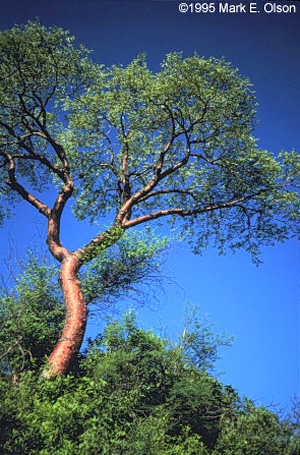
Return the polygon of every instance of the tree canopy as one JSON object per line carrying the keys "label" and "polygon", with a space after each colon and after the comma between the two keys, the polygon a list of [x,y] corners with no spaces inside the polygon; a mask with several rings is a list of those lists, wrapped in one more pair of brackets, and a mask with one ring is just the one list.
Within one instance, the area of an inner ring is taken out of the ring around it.
{"label": "tree canopy", "polygon": [[[46,218],[48,224],[47,241],[51,254],[62,263],[60,279],[67,310],[66,325],[55,354],[50,361],[54,371],[63,375],[68,369],[71,361],[66,352],[79,352],[86,324],[86,304],[78,278],[78,272],[81,266],[99,256],[121,238],[128,229],[145,223],[166,220],[177,226],[183,238],[190,242],[195,252],[201,252],[210,242],[222,252],[228,249],[245,248],[257,263],[261,245],[282,241],[299,233],[299,155],[294,151],[277,154],[259,148],[253,133],[256,123],[256,101],[251,83],[224,59],[202,58],[198,55],[185,58],[179,53],[168,54],[157,73],[148,68],[145,55],[140,55],[127,66],[117,65],[107,67],[92,61],[90,52],[83,46],[76,47],[70,33],[57,27],[45,27],[35,20],[0,33],[0,195],[5,208],[1,212],[1,220],[13,204],[22,200],[29,202]],[[61,217],[66,204],[73,198],[74,213],[79,220],[95,221],[109,216],[110,226],[85,245],[80,245],[72,252],[60,242]],[[45,193],[51,187],[52,204],[46,202]]]}
{"label": "tree canopy", "polygon": [[[78,218],[94,220],[111,214],[124,229],[148,221],[166,216],[180,220],[185,233],[195,234],[195,248],[200,249],[213,237],[220,246],[245,247],[254,250],[259,244],[284,238],[290,231],[298,200],[295,187],[298,183],[298,156],[294,153],[281,153],[279,157],[259,148],[252,132],[256,124],[256,101],[251,83],[226,61],[213,58],[204,59],[196,55],[184,59],[179,53],[168,54],[157,74],[148,69],[145,55],[140,55],[126,67],[120,66],[105,67],[91,61],[89,51],[81,45],[77,50],[69,33],[56,27],[46,28],[34,21],[1,33],[1,86],[0,101],[1,117],[2,195],[10,199],[18,195],[27,200],[48,218],[59,216],[65,202],[72,192],[76,202],[74,210]],[[42,192],[54,180],[61,190],[52,209],[32,195],[29,189]]]}

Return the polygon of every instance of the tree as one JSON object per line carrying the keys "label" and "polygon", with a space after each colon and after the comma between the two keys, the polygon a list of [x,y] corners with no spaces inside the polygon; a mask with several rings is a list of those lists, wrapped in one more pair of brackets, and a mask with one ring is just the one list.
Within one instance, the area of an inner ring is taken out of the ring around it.
{"label": "tree", "polygon": [[[91,61],[89,51],[84,47],[75,48],[68,32],[56,27],[45,28],[37,20],[2,32],[0,38],[0,113],[1,195],[7,210],[15,201],[26,200],[48,220],[47,243],[52,256],[61,263],[60,280],[66,308],[66,320],[62,336],[50,357],[46,376],[66,374],[80,348],[85,330],[87,317],[86,303],[78,277],[80,267],[97,257],[123,237],[128,229],[151,221],[167,219],[171,224],[175,223],[196,252],[201,251],[210,241],[222,251],[244,247],[257,261],[260,246],[280,241],[298,233],[298,216],[299,156],[294,152],[282,152],[278,158],[266,150],[260,150],[252,133],[255,123],[255,99],[250,82],[223,60],[201,58],[197,55],[185,59],[177,52],[167,56],[158,73],[149,71],[144,55],[139,56],[125,68],[121,66],[104,67]],[[101,217],[111,216],[111,225],[88,243],[71,252],[60,243],[60,223],[64,208],[71,198],[75,198],[74,211],[79,220],[88,219],[93,222]],[[46,190],[51,185],[54,202],[51,206],[36,195]]]}

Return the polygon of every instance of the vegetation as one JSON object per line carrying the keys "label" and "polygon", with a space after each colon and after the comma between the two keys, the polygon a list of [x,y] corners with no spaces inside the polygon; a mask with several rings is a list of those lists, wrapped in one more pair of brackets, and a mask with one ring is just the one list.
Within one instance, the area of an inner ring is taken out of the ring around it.
{"label": "vegetation", "polygon": [[[44,375],[48,377],[66,375],[77,357],[84,337],[88,312],[79,273],[82,266],[103,256],[104,252],[122,239],[128,229],[145,223],[166,220],[176,225],[183,238],[190,242],[195,252],[202,251],[210,242],[223,252],[229,249],[245,248],[257,263],[261,245],[282,241],[299,232],[299,157],[294,151],[281,153],[277,158],[270,152],[260,149],[252,133],[256,123],[256,103],[251,83],[226,61],[210,58],[206,60],[196,55],[185,59],[178,53],[167,54],[159,72],[153,73],[147,66],[145,56],[139,56],[125,68],[119,65],[108,68],[91,61],[89,50],[82,46],[76,48],[69,33],[57,27],[45,28],[36,20],[0,33],[0,195],[3,206],[0,216],[0,222],[16,202],[27,201],[47,220],[47,243],[52,256],[61,263],[60,282],[66,308],[66,315],[63,332],[49,359]],[[60,223],[66,205],[73,199],[74,212],[79,220],[97,221],[100,217],[110,218],[109,227],[85,245],[81,245],[73,252],[60,242]],[[158,412],[135,426],[138,433],[146,432],[143,425],[151,425],[164,429],[170,424],[164,415],[162,423]],[[29,352],[33,355],[27,344],[21,346],[17,336],[14,347],[22,354],[21,364],[26,368]],[[49,187],[53,200],[49,204]],[[37,432],[44,426],[38,423]],[[42,344],[39,333],[37,343]]]}
{"label": "vegetation", "polygon": [[68,376],[47,379],[42,376],[43,364],[55,344],[59,329],[63,324],[64,316],[56,288],[53,284],[53,268],[37,261],[33,255],[17,280],[16,289],[2,296],[0,303],[1,352],[0,377],[0,453],[4,455],[103,455],[299,455],[300,445],[299,425],[293,419],[281,419],[270,409],[259,407],[229,386],[224,386],[212,373],[219,346],[230,344],[230,338],[216,336],[210,327],[197,317],[197,313],[188,313],[186,329],[177,342],[161,338],[152,331],[141,329],[133,313],[127,313],[120,320],[110,319],[103,331],[93,340],[88,340],[87,347],[78,357]]}

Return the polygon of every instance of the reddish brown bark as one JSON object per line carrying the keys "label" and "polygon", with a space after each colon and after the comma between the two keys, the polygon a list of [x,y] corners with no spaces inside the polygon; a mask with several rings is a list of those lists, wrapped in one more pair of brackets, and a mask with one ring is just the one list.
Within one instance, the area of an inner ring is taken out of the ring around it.
{"label": "reddish brown bark", "polygon": [[87,317],[87,306],[78,277],[78,272],[81,265],[95,257],[97,248],[101,247],[105,249],[114,244],[122,235],[125,231],[115,226],[99,235],[84,247],[72,253],[67,250],[62,246],[59,238],[60,226],[60,209],[59,201],[63,207],[65,202],[63,198],[67,199],[64,191],[61,192],[57,199],[55,207],[49,217],[47,242],[51,253],[56,259],[62,263],[60,273],[60,285],[64,298],[66,313],[66,318],[64,328],[61,337],[48,360],[48,364],[43,372],[43,376],[49,378],[55,376],[63,376],[68,373],[78,354],[83,340],[86,327]]}
{"label": "reddish brown bark", "polygon": [[49,359],[47,367],[43,373],[43,377],[62,376],[67,374],[79,351],[82,343],[85,331],[87,319],[87,307],[77,275],[79,267],[79,260],[73,254],[68,253],[66,258],[62,263],[60,274],[60,284],[64,296],[66,309],[66,319],[64,328],[61,337],[51,355]]}

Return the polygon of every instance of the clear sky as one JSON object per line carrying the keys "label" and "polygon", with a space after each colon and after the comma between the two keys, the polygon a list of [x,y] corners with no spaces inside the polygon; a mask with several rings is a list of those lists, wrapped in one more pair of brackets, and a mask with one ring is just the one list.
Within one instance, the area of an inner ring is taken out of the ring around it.
{"label": "clear sky", "polygon": [[[44,25],[57,25],[71,30],[77,41],[94,50],[93,59],[108,65],[115,63],[127,64],[140,52],[147,53],[150,68],[156,70],[167,52],[182,51],[186,57],[196,51],[202,56],[223,56],[251,80],[256,91],[260,124],[254,134],[260,139],[259,146],[277,153],[283,149],[300,148],[299,106],[300,102],[299,78],[300,70],[300,2],[276,2],[296,5],[296,14],[264,13],[262,0],[257,2],[260,13],[221,14],[217,12],[205,14],[180,13],[178,9],[179,1],[51,0],[0,0],[0,28],[4,29],[38,16]],[[211,316],[219,332],[225,331],[236,336],[234,347],[223,351],[224,359],[217,364],[219,369],[227,373],[221,379],[260,403],[268,404],[272,401],[286,407],[294,393],[299,393],[299,295],[300,253],[299,242],[294,239],[282,245],[264,249],[262,258],[265,263],[257,269],[243,251],[220,258],[213,249],[208,249],[202,257],[192,255],[187,248],[182,246],[173,252],[170,259],[174,279],[182,290],[178,292],[177,286],[168,286],[159,311],[153,313],[148,310],[139,311],[139,317],[144,327],[154,326],[164,321],[180,333],[183,328],[180,324],[184,304],[187,299],[199,305],[203,313]],[[5,250],[11,232],[19,245],[29,244],[36,230],[34,224],[39,218],[35,210],[24,203],[17,207],[16,217],[1,231],[1,251]],[[66,214],[63,219],[62,241],[70,249],[77,248],[89,240],[99,227],[90,228],[84,224],[75,227]],[[98,329],[91,323],[88,334],[93,334]],[[229,4],[238,4],[237,0],[231,0]],[[245,1],[246,11],[249,3]]]}

